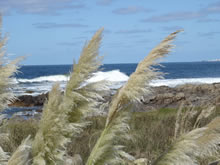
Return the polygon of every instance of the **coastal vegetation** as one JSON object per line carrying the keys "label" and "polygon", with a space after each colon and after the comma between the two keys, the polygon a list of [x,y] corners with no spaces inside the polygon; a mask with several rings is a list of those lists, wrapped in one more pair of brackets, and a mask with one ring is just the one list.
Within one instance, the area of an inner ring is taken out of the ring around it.
{"label": "coastal vegetation", "polygon": [[[167,55],[175,45],[171,44],[180,30],[170,34],[153,49],[138,65],[135,72],[131,75],[128,81],[116,92],[111,101],[107,105],[103,105],[102,103],[104,93],[109,90],[109,82],[105,81],[93,83],[88,83],[85,81],[92,77],[92,74],[98,71],[102,63],[102,57],[99,56],[99,50],[101,42],[103,29],[97,31],[89,42],[85,44],[78,62],[73,65],[73,69],[71,73],[65,89],[62,91],[59,84],[55,84],[49,94],[48,99],[44,105],[42,115],[40,120],[34,118],[26,120],[13,117],[8,120],[1,115],[0,120],[0,165],[15,165],[13,164],[27,165],[31,164],[38,165],[64,165],[73,164],[78,165],[82,164],[89,165],[111,165],[115,164],[134,165],[151,165],[198,164],[204,165],[214,161],[219,160],[220,128],[219,107],[211,105],[202,105],[198,107],[185,107],[183,102],[179,109],[160,109],[152,111],[142,112],[136,112],[135,109],[137,105],[142,103],[143,96],[147,96],[153,91],[149,83],[151,80],[163,77],[163,73],[159,72],[154,66],[158,65],[159,60]],[[11,85],[13,85],[13,76],[18,68],[19,59],[9,62],[5,61],[5,54],[4,47],[7,39],[0,34],[0,111],[3,111],[15,98],[11,90]],[[103,108],[108,108],[108,114],[103,114]]]}

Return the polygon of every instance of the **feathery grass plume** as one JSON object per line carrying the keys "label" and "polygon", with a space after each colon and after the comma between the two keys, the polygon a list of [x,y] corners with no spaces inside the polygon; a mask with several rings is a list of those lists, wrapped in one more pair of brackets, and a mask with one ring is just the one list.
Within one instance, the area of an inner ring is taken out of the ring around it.
{"label": "feathery grass plume", "polygon": [[21,144],[16,150],[10,158],[7,165],[31,165],[31,151],[32,145],[31,147],[32,141],[30,140],[30,136],[28,136]]}
{"label": "feathery grass plume", "polygon": [[72,128],[73,126],[67,123],[67,116],[68,108],[70,107],[65,107],[65,104],[62,104],[63,100],[64,102],[61,92],[59,85],[60,84],[55,84],[49,94],[49,98],[48,102],[44,105],[43,112],[41,120],[39,124],[39,129],[36,135],[34,140],[32,149],[33,159],[33,164],[38,165],[48,165],[55,164],[59,162],[63,162],[63,156],[65,153],[65,145],[69,140],[66,136],[73,130]]}
{"label": "feathery grass plume", "polygon": [[2,18],[0,15],[0,112],[5,109],[10,102],[16,98],[14,96],[10,89],[12,86],[13,88],[13,79],[12,77],[17,70],[18,68],[17,64],[21,61],[22,57],[20,58],[18,58],[10,62],[8,62],[5,58],[5,47],[7,39],[7,37],[2,35],[1,28],[2,30]]}
{"label": "feathery grass plume", "polygon": [[193,165],[197,165],[198,163],[198,158],[204,158],[209,157],[214,155],[220,151],[220,145],[219,147],[220,139],[220,117],[218,117],[213,120],[206,126],[202,128],[198,128],[193,130],[186,134],[180,137],[167,153],[165,153],[152,164],[155,165],[177,165],[175,164],[182,165]]}
{"label": "feathery grass plume", "polygon": [[175,138],[192,130],[193,129],[198,128],[202,120],[209,118],[209,117],[215,113],[216,108],[215,106],[207,105],[201,106],[204,107],[200,110],[195,109],[195,107],[191,105],[190,107],[184,107],[184,103],[182,103],[179,108],[177,114],[175,126],[174,137]]}
{"label": "feathery grass plume", "polygon": [[93,37],[89,43],[85,45],[79,60],[78,64],[74,64],[74,69],[70,76],[70,80],[68,81],[63,97],[58,85],[55,85],[49,95],[48,103],[44,107],[42,118],[40,122],[39,130],[35,138],[33,145],[33,160],[34,164],[50,164],[63,163],[64,160],[63,157],[65,153],[65,144],[69,141],[68,137],[79,134],[82,130],[82,129],[88,125],[88,122],[81,122],[82,117],[85,110],[89,110],[93,108],[91,105],[97,105],[95,99],[102,97],[97,93],[98,89],[96,83],[92,84],[85,84],[85,81],[91,77],[93,72],[97,71],[101,64],[101,60],[98,56],[98,51],[100,44],[101,40],[101,36],[103,29],[100,29]]}
{"label": "feathery grass plume", "polygon": [[206,128],[200,128],[192,131],[187,134],[180,137],[176,142],[170,149],[169,151],[157,159],[153,164],[154,165],[177,165],[175,164],[182,165],[196,165],[197,163],[197,156],[199,155],[200,151],[198,144],[196,142],[197,139],[202,136],[203,133]]}
{"label": "feathery grass plume", "polygon": [[3,114],[1,114],[0,117],[0,126],[3,124],[4,120],[5,119],[7,115]]}
{"label": "feathery grass plume", "polygon": [[176,117],[175,127],[174,134],[174,139],[176,139],[179,135],[181,131],[180,132],[181,126],[180,122],[181,124],[182,115],[182,111],[184,103],[181,103],[181,104],[178,109]]}
{"label": "feathery grass plume", "polygon": [[199,138],[198,139],[198,145],[199,145],[201,150],[200,155],[202,157],[212,156],[218,154],[219,157],[220,147],[220,117],[217,117],[211,121],[206,127],[207,128],[204,133],[204,135]]}
{"label": "feathery grass plume", "polygon": [[134,161],[134,165],[148,165],[148,160],[145,158],[139,158],[141,159],[137,159]]}
{"label": "feathery grass plume", "polygon": [[103,58],[99,56],[99,48],[101,43],[103,28],[101,28],[96,32],[92,38],[84,47],[80,56],[78,63],[73,65],[73,71],[70,76],[70,79],[67,84],[65,91],[64,97],[67,99],[71,99],[72,101],[72,109],[70,113],[69,114],[69,121],[72,122],[76,122],[80,120],[84,112],[84,116],[87,113],[92,111],[99,103],[97,100],[102,98],[100,94],[102,94],[102,92],[106,90],[106,82],[102,81],[103,82],[93,83],[87,84],[86,81],[87,80],[92,77],[93,73],[97,71],[101,65],[102,59]]}
{"label": "feathery grass plume", "polygon": [[1,146],[3,150],[9,152],[9,148],[11,148],[11,142],[9,138],[9,134],[5,133],[0,133],[0,148]]}
{"label": "feathery grass plume", "polygon": [[81,54],[79,59],[78,64],[74,64],[73,72],[72,72],[70,76],[70,80],[68,82],[66,89],[66,95],[71,95],[72,91],[73,91],[81,87],[84,82],[92,76],[92,73],[96,72],[101,65],[102,58],[99,57],[99,49],[102,37],[103,28],[101,28],[101,29],[97,31],[89,42],[84,47]]}
{"label": "feathery grass plume", "polygon": [[192,130],[193,129],[192,124],[193,126],[192,122],[194,122],[193,119],[197,117],[200,111],[196,110],[195,111],[195,107],[191,105],[192,106],[186,107],[184,107],[184,102],[183,102],[178,109],[178,111],[177,113],[175,125],[174,138],[176,138]]}
{"label": "feathery grass plume", "polygon": [[[125,109],[127,108],[123,108],[120,113],[118,113],[113,121],[106,127],[104,129],[100,137],[93,148],[87,161],[86,165],[92,165],[113,164],[120,164],[120,163],[124,164],[124,158],[126,158],[129,160],[133,161],[134,159],[133,157],[123,151],[124,146],[119,145],[117,144],[119,140],[130,140],[131,137],[130,137],[128,133],[129,127],[128,122],[130,118],[129,112],[127,111],[130,111]],[[128,106],[127,109],[130,109],[130,106]]]}
{"label": "feathery grass plume", "polygon": [[209,105],[207,106],[201,111],[196,120],[193,127],[196,128],[198,128],[201,122],[201,120],[206,119],[211,116],[211,115],[215,113],[216,109],[216,107],[215,106],[211,106]]}
{"label": "feathery grass plume", "polygon": [[157,64],[156,60],[161,58],[170,52],[172,47],[171,43],[180,31],[175,31],[177,32],[172,33],[161,42],[157,47],[153,49],[145,59],[138,65],[136,70],[130,77],[127,83],[118,91],[114,97],[110,106],[108,115],[105,127],[101,135],[93,149],[87,161],[86,165],[117,164],[123,164],[125,159],[129,160],[134,161],[133,157],[123,151],[123,147],[117,144],[121,140],[125,139],[129,139],[130,137],[128,133],[129,127],[128,122],[131,115],[130,110],[132,106],[132,102],[140,102],[141,97],[145,94],[149,93],[149,83],[152,79],[160,77],[161,73],[157,72],[152,66]]}
{"label": "feathery grass plume", "polygon": [[83,165],[83,161],[80,155],[79,154],[75,154],[73,157],[69,157],[69,159],[67,156],[66,160],[65,165]]}
{"label": "feathery grass plume", "polygon": [[0,165],[6,165],[8,161],[9,157],[7,153],[3,151],[3,150],[0,145]]}
{"label": "feathery grass plume", "polygon": [[172,33],[167,37],[158,45],[146,56],[144,60],[139,63],[137,67],[135,72],[131,75],[128,81],[122,88],[118,93],[115,99],[113,100],[111,108],[110,108],[106,124],[108,125],[108,124],[114,116],[116,112],[117,108],[118,105],[123,104],[129,101],[134,102],[140,102],[142,96],[150,93],[150,88],[149,83],[152,79],[161,78],[162,74],[163,73],[159,72],[154,68],[151,66],[158,65],[158,59],[160,59],[169,53],[174,46],[174,45],[171,44],[172,42],[175,38],[178,33],[182,31],[183,30],[179,30],[177,31]]}

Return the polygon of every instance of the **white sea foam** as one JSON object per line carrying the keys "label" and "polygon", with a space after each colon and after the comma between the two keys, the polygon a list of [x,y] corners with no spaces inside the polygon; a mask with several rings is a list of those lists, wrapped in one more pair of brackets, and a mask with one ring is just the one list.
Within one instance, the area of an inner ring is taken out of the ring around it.
{"label": "white sea foam", "polygon": [[220,78],[185,78],[181,79],[168,79],[158,80],[154,80],[149,84],[152,86],[165,86],[174,87],[179,85],[188,84],[207,84],[218,83],[220,82]]}
{"label": "white sea foam", "polygon": [[[54,82],[60,82],[62,90],[63,88],[64,90],[67,80],[68,82],[69,77],[64,75],[54,75],[52,76],[48,76],[40,77],[32,79],[18,79],[17,82],[19,83],[17,88],[15,89],[15,93],[18,95],[22,95],[26,94],[33,95],[38,95],[38,94],[47,92],[51,89]],[[87,83],[97,82],[98,81],[105,80],[110,81],[112,85],[110,88],[113,89],[117,89],[121,87],[129,78],[130,77],[123,73],[118,70],[111,70],[113,71],[104,72],[98,71],[100,72],[94,73],[94,75],[88,81],[87,79]],[[149,84],[152,86],[165,86],[174,87],[179,85],[188,84],[203,84],[220,83],[220,78],[184,78],[180,79],[172,79],[154,80]],[[33,93],[27,92],[28,91],[33,91]]]}
{"label": "white sea foam", "polygon": [[[129,77],[125,74],[121,72],[118,70],[111,70],[113,71],[103,72],[100,71],[93,74],[95,75],[87,81],[88,83],[95,82],[99,81],[104,80],[115,82],[120,82],[127,81]],[[17,82],[24,83],[32,83],[49,82],[59,82],[63,81],[65,82],[69,80],[69,77],[64,75],[54,75],[50,76],[44,76],[31,79],[17,79]]]}
{"label": "white sea foam", "polygon": [[44,82],[46,81],[47,82],[53,82],[66,81],[70,78],[69,77],[64,75],[55,75],[51,76],[44,76],[31,79],[17,79],[17,82],[26,83]]}
{"label": "white sea foam", "polygon": [[86,82],[92,83],[90,82],[95,82],[105,80],[113,82],[124,82],[128,80],[130,78],[125,74],[123,73],[118,70],[111,70],[113,71],[103,72],[100,71],[93,74],[95,75]]}
{"label": "white sea foam", "polygon": [[[15,89],[14,90],[17,96],[18,95],[39,95],[40,93],[44,93],[50,91],[52,87],[52,85],[56,82],[60,82],[62,90],[63,88],[64,90],[67,81],[69,80],[69,77],[64,75],[55,75],[51,76],[44,76],[31,79],[17,79],[16,81],[18,84],[17,88]],[[125,74],[121,72],[118,70],[111,70],[113,71],[103,72],[100,71],[95,73],[94,74],[87,82],[88,83],[96,82],[104,80],[112,82],[112,86],[110,88],[116,89],[120,87],[127,81],[129,77]]]}

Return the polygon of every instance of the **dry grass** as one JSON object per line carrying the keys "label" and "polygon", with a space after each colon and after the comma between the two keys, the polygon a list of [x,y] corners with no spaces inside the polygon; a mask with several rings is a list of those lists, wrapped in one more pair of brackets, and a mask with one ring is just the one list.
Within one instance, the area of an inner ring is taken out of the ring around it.
{"label": "dry grass", "polygon": [[15,98],[15,97],[10,88],[14,86],[13,81],[13,77],[16,72],[18,68],[18,64],[23,58],[23,57],[15,59],[16,60],[8,61],[7,59],[5,47],[6,47],[7,37],[2,35],[2,18],[0,14],[0,112],[6,108],[8,104],[12,102]]}
{"label": "dry grass", "polygon": [[31,119],[27,120],[21,119],[11,118],[4,127],[2,131],[6,133],[8,136],[3,140],[1,139],[0,145],[4,150],[4,151],[12,153],[14,152],[24,139],[25,139],[30,135],[32,138],[36,136],[35,135],[38,129],[38,121]]}
{"label": "dry grass", "polygon": [[[126,151],[137,158],[146,157],[150,160],[154,159],[158,156],[165,150],[166,150],[172,141],[174,125],[175,121],[175,114],[176,110],[168,109],[163,109],[153,112],[140,112],[134,113],[129,124],[132,130],[128,133],[134,137],[135,141],[120,142],[126,146]],[[101,133],[101,132],[104,127],[106,118],[104,117],[93,117],[88,119],[92,121],[93,124],[87,128],[85,130],[80,136],[69,145],[70,148],[68,150],[70,155],[79,154],[82,156],[83,160],[87,160],[88,157],[92,149]]]}
{"label": "dry grass", "polygon": [[99,56],[99,47],[101,42],[102,34],[103,29],[99,29],[95,34],[89,42],[85,46],[82,51],[80,58],[77,64],[74,64],[74,68],[67,83],[66,88],[63,95],[62,93],[59,84],[55,84],[49,94],[48,101],[44,105],[42,117],[39,124],[39,129],[35,138],[34,138],[32,150],[33,158],[33,164],[39,165],[48,164],[54,164],[55,162],[59,164],[63,164],[66,150],[66,144],[70,141],[70,137],[77,136],[89,123],[84,120],[85,116],[87,116],[88,112],[94,110],[98,103],[96,99],[101,97],[98,93],[97,83],[89,84],[90,85],[85,84],[87,79],[91,77],[93,72],[97,71],[101,63]]}
{"label": "dry grass", "polygon": [[187,133],[194,129],[198,128],[207,124],[207,121],[209,121],[215,117],[216,113],[216,107],[211,105],[204,105],[200,107],[196,107],[192,106],[188,107],[184,107],[184,103],[182,103],[179,108],[177,114],[175,126],[175,138],[176,138],[180,136],[183,134]]}
{"label": "dry grass", "polygon": [[[175,123],[177,111],[176,109],[161,109],[151,112],[135,112],[129,124],[131,129],[130,134],[135,137],[136,140],[132,141],[122,142],[126,147],[126,151],[132,155],[136,158],[147,158],[149,162],[152,162],[158,158],[162,154],[169,149],[172,144],[174,140],[174,133]],[[86,160],[89,155],[92,148],[95,145],[96,141],[100,135],[103,128],[105,124],[105,117],[94,117],[87,119],[92,121],[93,124],[86,128],[84,132],[76,139],[69,145],[68,152],[70,155],[79,154],[81,155],[83,160]],[[202,127],[209,123],[214,117],[220,115],[220,109],[218,106],[215,113],[208,118],[203,120],[203,122],[199,125]],[[196,111],[200,111],[204,108],[195,108]],[[201,159],[202,163],[205,161]]]}
{"label": "dry grass", "polygon": [[63,101],[61,91],[58,84],[57,84],[53,86],[53,88],[49,94],[49,99],[47,103],[45,103],[41,119],[39,123],[39,130],[38,130],[33,142],[32,146],[33,164],[40,165],[52,164],[52,162],[64,162],[63,157],[65,153],[65,144],[70,140],[65,136],[71,132],[72,130],[69,124],[68,126],[67,119],[67,113],[65,107],[61,104]]}
{"label": "dry grass", "polygon": [[[175,121],[176,109],[162,109],[157,111],[151,112],[135,112],[129,124],[131,128],[130,134],[136,138],[138,138],[134,141],[129,141],[128,143],[124,143],[127,147],[126,151],[133,155],[137,158],[146,157],[150,160],[152,160],[159,155],[168,148],[172,141],[174,125]],[[77,154],[81,155],[83,160],[86,161],[92,149],[101,133],[105,125],[106,117],[101,116],[97,117],[91,117],[86,119],[93,123],[84,130],[77,138],[73,138],[71,143],[68,146],[68,154],[73,156],[73,155]],[[9,130],[10,138],[14,146],[19,146],[23,138],[25,138],[29,134],[35,135],[37,130],[37,121],[29,120],[10,120],[8,126]],[[16,149],[4,148],[10,152]]]}
{"label": "dry grass", "polygon": [[134,73],[132,73],[128,81],[117,92],[113,98],[110,105],[106,121],[105,127],[101,134],[88,159],[86,165],[103,164],[123,164],[134,160],[133,156],[130,155],[124,151],[124,146],[119,142],[123,140],[127,141],[131,139],[130,134],[129,136],[128,132],[130,128],[128,123],[132,115],[131,113],[131,109],[134,108],[134,103],[140,103],[143,96],[150,93],[150,89],[149,82],[154,79],[157,79],[161,77],[161,73],[156,70],[153,66],[158,65],[158,60],[167,55],[171,51],[173,47],[172,43],[176,36],[180,31],[175,32],[170,34],[155,47],[148,55],[144,60],[139,63]]}
{"label": "dry grass", "polygon": [[[175,126],[178,126],[179,129],[175,128],[174,142],[169,149],[156,160],[152,165],[166,165],[177,164],[181,165],[190,164],[205,164],[217,156],[217,158],[219,157],[220,147],[219,148],[220,136],[220,119],[219,115],[220,113],[219,108],[209,108],[207,107],[202,107],[202,109],[191,108],[182,110],[183,109],[178,109],[182,111],[177,113],[177,118]],[[177,136],[176,132],[180,132],[179,137],[176,139]],[[199,122],[200,128],[195,128],[196,125],[197,127]],[[181,124],[177,124],[178,121]],[[177,131],[178,129],[181,131]]]}
{"label": "dry grass", "polygon": [[2,165],[6,165],[9,158],[9,155],[5,152],[3,150],[0,145],[0,164]]}
{"label": "dry grass", "polygon": [[[147,158],[149,162],[152,162],[162,154],[169,149],[172,144],[174,140],[174,132],[177,109],[161,109],[156,111],[148,112],[134,112],[133,116],[130,121],[130,132],[131,136],[134,136],[136,140],[132,141],[122,142],[126,147],[126,151],[132,155],[136,158]],[[105,125],[106,118],[102,116],[97,117],[91,117],[86,119],[93,123],[84,130],[77,138],[73,138],[67,148],[68,154],[72,156],[76,154],[81,154],[82,160],[86,161],[92,149],[100,135]],[[23,138],[27,137],[28,134],[32,134],[34,136],[37,130],[37,121],[27,120],[10,120],[9,123],[10,131],[8,131],[13,142],[13,146],[19,146]],[[202,127],[209,123],[215,116],[220,116],[220,107],[217,107],[215,113],[208,118],[203,120],[200,124],[200,127]],[[16,148],[10,148],[7,143],[2,145],[5,151],[13,152]],[[216,159],[216,157],[206,160],[200,160],[202,165]],[[196,108],[196,111],[201,111],[203,108]]]}
{"label": "dry grass", "polygon": [[32,145],[32,141],[30,140],[30,136],[26,137],[28,138],[25,138],[10,158],[8,162],[8,165],[31,165],[31,159],[32,159],[31,155]]}

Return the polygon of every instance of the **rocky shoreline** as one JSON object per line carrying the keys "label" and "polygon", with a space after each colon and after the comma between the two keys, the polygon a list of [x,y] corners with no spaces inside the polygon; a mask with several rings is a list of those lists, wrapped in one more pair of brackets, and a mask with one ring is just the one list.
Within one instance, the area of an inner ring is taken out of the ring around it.
{"label": "rocky shoreline", "polygon": [[30,107],[39,106],[43,106],[44,102],[46,101],[48,97],[48,93],[44,94],[42,94],[35,96],[30,95],[26,95],[18,96],[16,100],[8,106],[11,107]]}
{"label": "rocky shoreline", "polygon": [[198,85],[193,84],[189,84],[178,86],[174,88],[166,87],[168,86],[155,87],[154,90],[154,94],[153,94],[149,97],[145,97],[144,101],[142,102],[145,104],[145,108],[151,109],[166,108],[178,108],[181,103],[184,102],[186,106],[188,105],[192,105],[198,107],[198,106],[209,105],[219,105],[220,103],[220,83],[214,83],[212,84],[196,84]]}
{"label": "rocky shoreline", "polygon": [[[215,105],[219,105],[220,103],[220,83],[215,83],[213,84],[199,84],[197,85],[193,84],[189,84],[178,86],[173,88],[165,86],[155,87],[152,88],[153,90],[152,94],[145,96],[142,101],[143,105],[138,105],[135,109],[135,111],[143,111],[152,110],[160,108],[178,108],[181,103],[181,102],[185,102],[186,105],[191,105],[198,106],[210,104]],[[48,94],[40,94],[42,95],[34,96],[29,95],[19,96],[18,98],[15,102],[9,105],[11,107],[42,107],[45,101],[48,97]],[[103,96],[105,100],[104,102],[110,101],[112,96],[112,91],[110,91],[107,95]]]}

